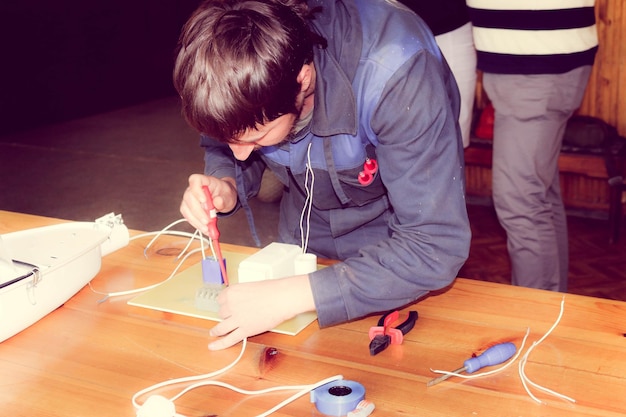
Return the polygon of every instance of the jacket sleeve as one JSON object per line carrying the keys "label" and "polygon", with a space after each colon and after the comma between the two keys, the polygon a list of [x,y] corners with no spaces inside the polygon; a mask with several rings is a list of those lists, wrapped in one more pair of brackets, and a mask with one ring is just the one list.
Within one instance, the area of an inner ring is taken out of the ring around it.
{"label": "jacket sleeve", "polygon": [[361,249],[358,256],[312,274],[310,278],[320,325],[326,326],[358,318],[371,313],[394,309],[414,301],[431,291],[447,286],[452,282],[469,253],[470,231],[464,196],[464,176],[463,149],[457,124],[458,110],[458,91],[444,64],[428,52],[421,51],[404,64],[388,81],[370,117],[371,126],[377,137],[376,153],[381,177],[387,191],[392,213],[389,222],[390,236],[385,239]]}

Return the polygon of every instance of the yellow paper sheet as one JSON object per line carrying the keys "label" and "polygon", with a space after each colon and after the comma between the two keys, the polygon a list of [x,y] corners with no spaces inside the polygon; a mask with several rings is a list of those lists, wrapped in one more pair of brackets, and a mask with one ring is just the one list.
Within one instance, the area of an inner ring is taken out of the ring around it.
{"label": "yellow paper sheet", "polygon": [[[196,308],[195,294],[202,285],[202,273],[201,264],[198,263],[177,274],[157,287],[139,295],[128,301],[130,305],[147,308],[204,319],[216,321],[221,320],[215,312]],[[291,335],[295,335],[317,319],[315,311],[301,314],[281,324],[271,331]],[[250,255],[223,251],[223,255],[226,260],[228,276],[231,283],[238,283],[237,270],[240,262]]]}

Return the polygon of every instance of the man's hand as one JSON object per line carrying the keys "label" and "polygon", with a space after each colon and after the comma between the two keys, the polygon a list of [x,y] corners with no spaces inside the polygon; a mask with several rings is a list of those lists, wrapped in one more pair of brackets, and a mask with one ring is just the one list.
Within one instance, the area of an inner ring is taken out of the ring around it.
{"label": "man's hand", "polygon": [[189,177],[189,185],[184,193],[180,208],[180,212],[191,225],[205,234],[208,234],[208,225],[209,219],[205,209],[206,198],[202,190],[202,186],[208,186],[212,196],[215,209],[219,212],[228,212],[234,209],[237,202],[237,195],[235,181],[233,178],[224,178],[220,179],[200,174],[194,174]]}
{"label": "man's hand", "polygon": [[233,285],[224,289],[217,299],[220,305],[219,316],[224,320],[211,329],[210,335],[222,338],[209,344],[209,350],[218,350],[227,348],[250,336],[253,336],[272,329],[281,323],[303,312],[316,310],[311,289],[309,282],[308,275],[300,275],[294,277]]}

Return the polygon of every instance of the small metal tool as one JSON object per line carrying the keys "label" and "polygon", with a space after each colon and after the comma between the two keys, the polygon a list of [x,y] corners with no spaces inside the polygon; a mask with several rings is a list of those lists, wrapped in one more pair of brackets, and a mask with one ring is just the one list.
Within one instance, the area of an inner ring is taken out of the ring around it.
{"label": "small metal tool", "polygon": [[[511,358],[516,353],[516,346],[510,342],[494,345],[480,355],[468,359],[464,362],[464,366],[452,372],[454,375],[462,372],[466,372],[470,374],[486,366],[493,366],[504,362]],[[432,386],[444,381],[452,376],[452,374],[445,374],[431,380],[427,383],[428,387]]]}

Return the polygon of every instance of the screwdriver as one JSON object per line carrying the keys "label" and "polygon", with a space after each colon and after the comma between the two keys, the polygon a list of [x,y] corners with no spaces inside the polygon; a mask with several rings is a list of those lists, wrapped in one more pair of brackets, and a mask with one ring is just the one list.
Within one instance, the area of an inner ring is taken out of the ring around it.
{"label": "screwdriver", "polygon": [[209,188],[205,184],[202,189],[206,199],[206,204],[205,209],[209,217],[208,228],[209,233],[208,234],[213,242],[217,259],[224,282],[227,287],[229,284],[219,241],[220,234],[217,225],[217,214]]}
{"label": "screwdriver", "polygon": [[[452,372],[457,373],[466,372],[470,374],[484,367],[500,364],[511,358],[516,353],[516,346],[510,342],[495,345],[489,348],[480,355],[466,360],[461,368],[458,369]],[[427,386],[429,387],[444,381],[454,375],[450,374],[446,374],[428,381]]]}

